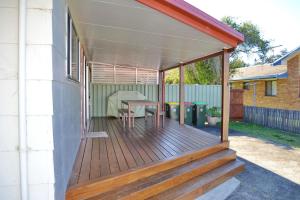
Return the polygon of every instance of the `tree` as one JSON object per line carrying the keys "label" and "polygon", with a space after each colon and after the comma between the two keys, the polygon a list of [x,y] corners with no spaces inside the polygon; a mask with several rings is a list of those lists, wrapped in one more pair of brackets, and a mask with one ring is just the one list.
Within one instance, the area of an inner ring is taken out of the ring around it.
{"label": "tree", "polygon": [[[257,26],[251,22],[247,21],[243,22],[238,22],[235,18],[226,16],[222,18],[222,21],[230,26],[234,29],[244,34],[245,41],[237,47],[235,51],[231,54],[230,59],[230,73],[231,75],[235,73],[237,68],[249,66],[245,58],[250,56],[255,58],[254,62],[257,64],[273,63],[277,59],[283,55],[287,53],[286,49],[281,50],[280,54],[274,54],[274,46],[271,40],[268,40],[263,37],[261,32]],[[220,84],[220,74],[221,70],[220,66],[220,57],[217,57],[203,61],[197,62],[192,65],[185,67],[185,84]],[[177,84],[179,81],[179,69],[169,70],[166,80],[167,83],[172,84]]]}
{"label": "tree", "polygon": [[185,67],[185,83],[188,84],[200,84],[204,85],[213,84],[220,84],[221,80],[220,76],[221,72],[220,57],[216,57],[216,58],[209,59],[204,61],[200,61],[193,64]]}
{"label": "tree", "polygon": [[235,57],[231,57],[230,60],[230,75],[233,75],[236,71],[237,68],[245,67],[249,65],[242,60],[242,59],[237,56],[233,56]]}
{"label": "tree", "polygon": [[273,62],[275,58],[282,56],[282,52],[277,55],[272,54],[274,48],[281,46],[281,45],[272,45],[272,40],[268,40],[264,38],[260,30],[256,25],[249,21],[242,22],[238,22],[235,18],[228,16],[222,18],[223,22],[230,26],[234,29],[244,34],[245,41],[239,45],[231,56],[231,65],[235,67],[239,64],[241,64],[240,67],[249,65],[245,62],[243,63],[238,60],[242,60],[242,57],[256,57],[255,64],[263,64]]}
{"label": "tree", "polygon": [[270,56],[266,59],[266,63],[271,63],[275,62],[275,61],[288,53],[287,49],[282,49],[279,53],[279,54],[274,55],[274,54]]}
{"label": "tree", "polygon": [[165,82],[168,84],[178,84],[179,82],[179,69],[177,68],[169,70],[166,73],[166,78]]}
{"label": "tree", "polygon": [[[185,75],[185,84],[200,84],[204,85],[213,84],[220,84],[221,80],[220,75],[221,71],[220,64],[220,57],[216,57],[218,58],[214,58],[203,61],[196,62],[196,63],[185,66],[184,77]],[[169,84],[178,84],[179,82],[179,69],[177,68],[167,71],[166,78],[166,83]]]}

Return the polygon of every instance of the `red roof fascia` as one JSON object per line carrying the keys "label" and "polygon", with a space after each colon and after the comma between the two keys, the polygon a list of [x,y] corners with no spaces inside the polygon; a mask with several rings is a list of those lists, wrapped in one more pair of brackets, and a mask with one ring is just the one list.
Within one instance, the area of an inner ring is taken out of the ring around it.
{"label": "red roof fascia", "polygon": [[143,4],[159,11],[175,19],[193,27],[200,31],[205,33],[235,48],[240,42],[241,44],[244,40],[244,36],[240,33],[228,26],[195,7],[186,2],[182,0],[136,0]]}

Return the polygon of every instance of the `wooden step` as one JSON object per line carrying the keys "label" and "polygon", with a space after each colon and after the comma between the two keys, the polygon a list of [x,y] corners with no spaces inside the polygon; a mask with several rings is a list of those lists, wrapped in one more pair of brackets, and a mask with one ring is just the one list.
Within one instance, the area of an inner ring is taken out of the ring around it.
{"label": "wooden step", "polygon": [[155,200],[191,200],[196,198],[208,191],[244,170],[244,163],[238,160],[234,160],[222,166],[203,175],[194,178],[189,181],[182,184],[176,187],[174,187],[164,192],[150,198],[148,199]]}
{"label": "wooden step", "polygon": [[97,196],[88,200],[105,199],[116,199],[129,200],[133,199],[137,200],[144,199],[151,197],[167,190],[190,180],[196,176],[202,175],[210,171],[236,159],[236,155],[235,151],[229,150],[225,150],[199,160],[194,161],[170,170],[159,173],[147,178],[145,178],[135,182],[114,190]]}
{"label": "wooden step", "polygon": [[134,169],[111,176],[109,176],[91,181],[84,182],[68,188],[66,194],[66,200],[75,199],[86,199],[115,189],[128,184],[132,183],[141,179],[149,177],[154,175],[183,165],[192,161],[201,159],[218,152],[228,149],[228,142],[223,142],[197,151],[193,151],[177,156],[172,157],[166,160],[157,162],[149,165]]}

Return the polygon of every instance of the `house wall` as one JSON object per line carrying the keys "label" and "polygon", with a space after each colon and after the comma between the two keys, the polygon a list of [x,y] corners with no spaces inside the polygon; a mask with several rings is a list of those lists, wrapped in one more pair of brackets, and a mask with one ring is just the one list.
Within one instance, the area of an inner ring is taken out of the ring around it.
{"label": "house wall", "polygon": [[1,29],[0,34],[0,199],[8,199],[12,200],[20,198],[19,179],[19,159],[18,144],[19,146],[18,137],[18,5],[17,0],[9,0],[5,1],[0,1],[0,25]]}
{"label": "house wall", "polygon": [[[80,96],[80,90],[81,84],[66,79],[66,0],[45,0],[41,1],[27,0],[26,45],[26,106],[28,181],[28,193],[30,200],[64,199],[64,194],[80,141],[81,125],[80,117],[81,113]],[[20,188],[18,128],[18,19],[19,12],[17,0],[0,1],[0,26],[4,28],[0,32],[0,142],[0,199],[7,199],[11,200],[20,199]]]}
{"label": "house wall", "polygon": [[29,199],[54,199],[54,186],[55,182],[54,175],[53,152],[54,147],[53,142],[53,104],[52,81],[53,78],[52,69],[52,0],[47,0],[43,1],[27,1],[27,20],[26,43],[26,97],[27,101],[26,110],[27,120],[28,160],[28,179]]}
{"label": "house wall", "polygon": [[[290,110],[300,110],[300,99],[299,95],[300,91],[300,83],[299,85],[300,77],[300,56],[296,56],[288,61],[288,79],[277,79],[277,96],[265,96],[265,81],[262,80],[258,81],[251,81],[250,84],[256,83],[256,100],[255,102],[253,96],[254,92],[254,86],[250,85],[250,90],[244,90],[244,105],[249,106],[253,106],[271,108],[283,109]],[[231,84],[233,89],[243,89],[243,82],[235,82]]]}
{"label": "house wall", "polygon": [[[53,27],[52,36],[53,38],[52,53],[53,78],[52,83],[53,107],[53,131],[54,149],[53,153],[54,161],[55,185],[55,199],[59,200],[64,198],[65,192],[79,145],[81,136],[81,88],[83,80],[80,81],[80,83],[72,81],[66,78],[66,65],[67,61],[66,50],[66,41],[67,37],[66,26],[66,22],[67,8],[65,0],[54,0],[53,2],[52,29]],[[81,73],[80,77],[83,77],[83,69],[81,68]]]}

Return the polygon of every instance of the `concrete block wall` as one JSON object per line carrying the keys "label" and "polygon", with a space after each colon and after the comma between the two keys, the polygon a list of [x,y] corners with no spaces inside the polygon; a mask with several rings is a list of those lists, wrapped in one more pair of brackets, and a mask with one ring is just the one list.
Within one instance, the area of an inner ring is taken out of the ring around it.
{"label": "concrete block wall", "polygon": [[[28,102],[27,106],[28,118],[28,128],[28,144],[31,151],[29,154],[29,171],[30,199],[64,199],[65,192],[79,145],[81,132],[80,119],[81,110],[80,101],[80,83],[69,80],[66,75],[66,70],[67,58],[66,54],[67,36],[66,18],[67,14],[67,6],[65,0],[54,0],[32,1],[28,4],[27,55],[27,79],[27,90]],[[32,173],[36,173],[34,177]]]}
{"label": "concrete block wall", "polygon": [[27,19],[26,42],[26,94],[27,100],[26,104],[27,118],[27,130],[28,152],[28,181],[29,199],[54,199],[54,195],[55,191],[54,186],[55,182],[54,173],[53,152],[54,148],[53,135],[53,101],[52,82],[53,76],[52,71],[52,45],[53,41],[52,34],[52,0],[36,1],[38,0],[27,0]]}
{"label": "concrete block wall", "polygon": [[0,178],[0,199],[8,199],[12,200],[20,198],[20,194],[19,183],[20,183],[19,174],[18,129],[18,54],[18,0],[2,0],[0,3],[0,25],[1,29],[0,34],[0,105]]}
{"label": "concrete block wall", "polygon": [[[65,0],[27,0],[26,61],[26,94],[28,158],[28,191],[30,200],[64,199],[64,194],[80,141],[80,117],[81,111],[80,102],[80,84],[66,79],[66,17],[67,9]],[[19,14],[18,7],[18,0],[1,0],[0,5],[0,24],[2,28],[0,34],[0,139],[0,199],[16,200],[20,198],[19,148],[18,117],[18,18]]]}

